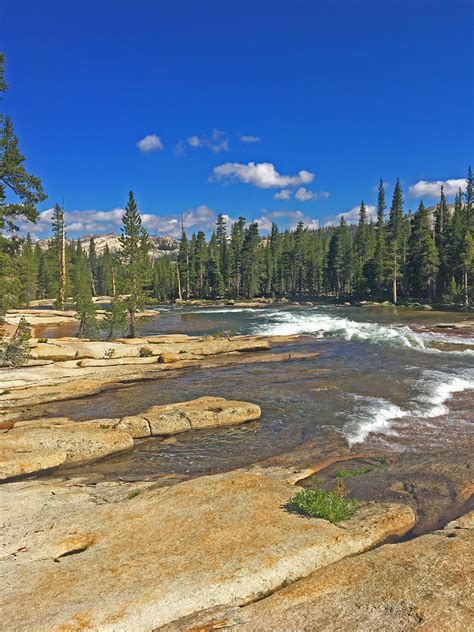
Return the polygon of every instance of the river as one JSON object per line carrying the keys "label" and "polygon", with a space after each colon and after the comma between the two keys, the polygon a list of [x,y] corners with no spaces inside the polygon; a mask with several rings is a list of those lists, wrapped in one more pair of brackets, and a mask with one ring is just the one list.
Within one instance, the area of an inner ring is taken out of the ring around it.
{"label": "river", "polygon": [[403,309],[335,306],[291,307],[286,308],[188,308],[160,307],[160,315],[142,325],[141,335],[174,332],[202,335],[228,329],[241,334],[277,335],[306,334],[303,342],[285,345],[282,350],[319,351],[321,355],[316,358],[277,363],[242,365],[178,373],[170,379],[159,379],[139,383],[72,402],[59,402],[46,406],[50,415],[66,415],[74,419],[118,417],[138,413],[150,406],[213,395],[259,403],[263,412],[261,420],[238,427],[182,434],[164,441],[154,438],[137,441],[133,454],[118,456],[88,467],[88,471],[99,471],[120,476],[152,477],[162,475],[193,476],[244,466],[292,449],[307,441],[316,441],[321,455],[330,450],[373,449],[381,452],[428,450],[459,446],[473,434],[474,338],[463,336],[451,329],[433,330],[433,324],[461,320],[467,316]]}

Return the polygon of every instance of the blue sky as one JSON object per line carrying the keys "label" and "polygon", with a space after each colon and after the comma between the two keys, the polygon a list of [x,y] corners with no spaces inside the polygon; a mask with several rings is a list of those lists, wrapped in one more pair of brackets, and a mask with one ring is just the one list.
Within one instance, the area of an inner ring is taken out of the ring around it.
{"label": "blue sky", "polygon": [[[369,206],[376,201],[375,187],[380,176],[391,185],[400,176],[407,196],[406,209],[417,205],[420,192],[426,203],[433,203],[441,181],[449,181],[447,191],[454,191],[474,157],[474,122],[472,29],[474,24],[474,4],[471,0],[367,1],[187,1],[88,1],[0,0],[1,48],[6,54],[9,90],[1,106],[12,116],[29,169],[41,177],[49,198],[39,207],[42,212],[65,199],[70,234],[116,230],[129,190],[133,189],[150,232],[174,234],[182,212],[189,231],[211,227],[217,212],[259,220],[263,230],[274,217],[281,226],[292,225],[301,217],[310,225],[321,224],[353,209],[363,198]],[[48,213],[44,213],[37,234],[47,231]]]}

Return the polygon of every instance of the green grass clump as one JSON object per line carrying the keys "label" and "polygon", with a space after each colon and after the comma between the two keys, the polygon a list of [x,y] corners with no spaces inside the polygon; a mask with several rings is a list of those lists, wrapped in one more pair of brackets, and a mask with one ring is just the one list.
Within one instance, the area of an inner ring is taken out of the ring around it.
{"label": "green grass clump", "polygon": [[368,466],[355,469],[351,470],[347,470],[343,468],[336,471],[336,478],[340,478],[345,479],[347,478],[360,476],[364,474],[379,470],[383,468],[383,465],[376,466]]}
{"label": "green grass clump", "polygon": [[153,355],[153,350],[148,347],[141,347],[139,350],[139,355],[141,358],[154,356]]}
{"label": "green grass clump", "polygon": [[311,517],[322,518],[335,523],[351,518],[354,514],[357,508],[357,504],[355,500],[345,498],[336,491],[312,490],[305,490],[300,492],[289,501],[289,508],[295,507]]}
{"label": "green grass clump", "polygon": [[142,490],[140,489],[135,489],[128,494],[126,498],[128,500],[130,500],[140,495]]}

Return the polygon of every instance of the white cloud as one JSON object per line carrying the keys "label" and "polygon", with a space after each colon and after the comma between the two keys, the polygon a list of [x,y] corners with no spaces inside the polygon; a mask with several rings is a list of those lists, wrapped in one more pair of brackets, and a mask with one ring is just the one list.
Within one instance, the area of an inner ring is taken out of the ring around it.
{"label": "white cloud", "polygon": [[196,148],[200,148],[204,147],[209,149],[214,153],[218,153],[229,150],[229,141],[223,132],[217,129],[214,129],[210,136],[202,135],[201,136],[195,135],[190,136],[184,141],[180,141],[176,146],[174,151],[178,154],[184,154],[187,147]]}
{"label": "white cloud", "polygon": [[325,191],[319,192],[313,192],[309,190],[304,187],[300,187],[295,194],[295,198],[300,201],[316,200],[322,198],[330,198],[330,193]]}
{"label": "white cloud", "polygon": [[162,141],[160,137],[155,134],[149,134],[137,142],[137,147],[144,153],[150,153],[159,150],[163,150],[164,146]]}
{"label": "white cloud", "polygon": [[249,135],[243,135],[241,136],[240,137],[240,141],[248,144],[257,143],[261,142],[261,138],[259,136]]}
{"label": "white cloud", "polygon": [[456,194],[460,188],[465,191],[466,183],[465,179],[449,179],[444,181],[439,180],[433,181],[420,180],[413,185],[409,186],[408,193],[410,197],[420,197],[424,196],[431,198],[439,197],[441,186],[444,186],[444,193],[448,196],[452,196]]}
{"label": "white cloud", "polygon": [[[109,211],[101,211],[91,210],[66,212],[65,217],[67,233],[81,236],[93,233],[104,233],[119,232],[121,226],[124,209],[118,208]],[[151,234],[159,233],[171,236],[179,236],[181,232],[181,216],[166,216],[147,213],[142,213],[141,217],[144,225]],[[217,213],[205,205],[200,206],[183,211],[183,223],[186,230],[196,227],[206,230],[213,227]],[[25,234],[29,231],[33,237],[49,237],[51,233],[51,217],[53,209],[49,209],[40,213],[38,222],[34,224],[30,222],[23,222],[20,226],[20,233]]]}
{"label": "white cloud", "polygon": [[308,184],[314,180],[314,173],[304,170],[299,171],[296,176],[288,176],[279,174],[272,163],[258,163],[250,162],[246,164],[228,162],[214,168],[211,180],[219,181],[220,180],[228,181],[237,180],[263,189],[274,188],[282,188],[290,186],[297,186],[303,184]]}
{"label": "white cloud", "polygon": [[263,210],[261,217],[255,220],[258,224],[260,229],[266,231],[270,231],[273,222],[278,224],[278,220],[282,220],[281,224],[293,230],[301,220],[306,227],[313,229],[319,228],[319,220],[317,219],[306,216],[301,210],[291,211],[271,211]]}
{"label": "white cloud", "polygon": [[[349,211],[340,213],[334,218],[330,218],[324,223],[324,227],[338,225],[342,216],[348,224],[354,224],[358,222],[359,219],[360,205],[354,207]],[[367,215],[368,222],[371,219],[375,219],[377,214],[377,209],[375,205],[365,204]]]}
{"label": "white cloud", "polygon": [[291,191],[288,189],[284,189],[274,194],[274,199],[288,200],[291,196]]}
{"label": "white cloud", "polygon": [[181,217],[166,217],[150,214],[142,214],[142,220],[145,227],[151,232],[159,232],[170,236],[177,237],[181,235],[182,225],[186,230],[197,228],[206,230],[213,227],[216,219],[216,213],[206,205],[201,205],[195,208],[190,208],[182,212],[182,224],[181,223]]}

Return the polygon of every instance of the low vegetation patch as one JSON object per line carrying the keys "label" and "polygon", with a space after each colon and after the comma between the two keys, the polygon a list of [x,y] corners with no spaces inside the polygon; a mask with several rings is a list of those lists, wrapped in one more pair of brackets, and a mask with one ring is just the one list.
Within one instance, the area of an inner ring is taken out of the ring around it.
{"label": "low vegetation patch", "polygon": [[370,473],[379,470],[383,469],[384,465],[375,465],[371,466],[367,466],[358,468],[351,470],[347,470],[343,468],[336,470],[336,478],[343,479],[360,476],[364,474]]}
{"label": "low vegetation patch", "polygon": [[153,356],[153,350],[147,347],[141,347],[139,351],[139,356],[143,358]]}
{"label": "low vegetation patch", "polygon": [[210,334],[204,336],[204,338],[208,339],[221,340],[229,340],[233,337],[237,335],[238,333],[236,330],[232,329],[227,329],[225,330],[220,330]]}
{"label": "low vegetation patch", "polygon": [[310,490],[305,490],[300,492],[290,500],[287,506],[289,509],[298,510],[311,517],[325,519],[335,523],[351,518],[357,510],[357,501],[345,498],[338,491]]}
{"label": "low vegetation patch", "polygon": [[44,344],[48,343],[48,338],[38,338],[38,343],[42,343]]}
{"label": "low vegetation patch", "polygon": [[142,490],[140,489],[135,489],[128,494],[126,498],[128,500],[130,500],[140,495]]}
{"label": "low vegetation patch", "polygon": [[8,339],[3,330],[1,321],[0,324],[0,367],[19,367],[26,363],[31,357],[31,352],[27,345],[28,342],[31,337],[31,332],[27,321],[22,316],[14,334]]}

